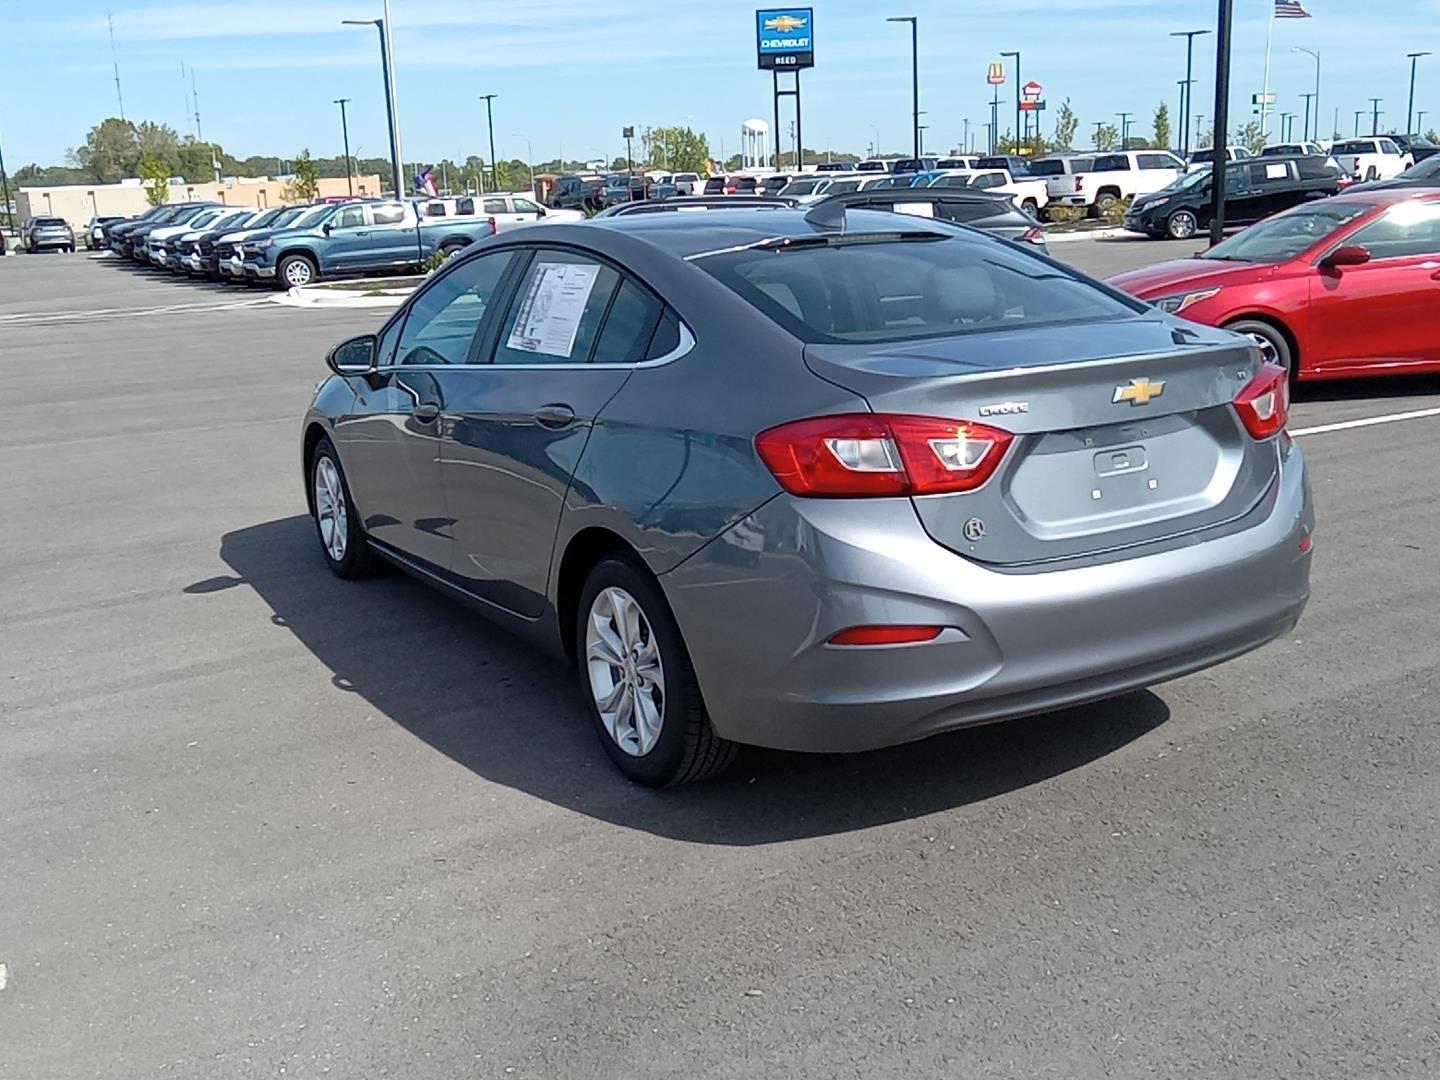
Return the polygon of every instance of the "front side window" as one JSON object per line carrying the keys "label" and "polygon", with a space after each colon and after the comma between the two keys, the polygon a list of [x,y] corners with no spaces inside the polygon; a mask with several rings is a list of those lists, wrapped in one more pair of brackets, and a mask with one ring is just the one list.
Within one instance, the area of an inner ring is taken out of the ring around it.
{"label": "front side window", "polygon": [[1386,154],[1399,155],[1402,153],[1399,147],[1392,141],[1388,139],[1382,139],[1380,142],[1381,151]]}
{"label": "front side window", "polygon": [[563,251],[538,249],[518,288],[500,332],[493,363],[528,365],[587,363],[620,276],[615,270],[583,255]]}
{"label": "front side window", "polygon": [[373,206],[372,211],[374,225],[382,225],[397,224],[403,221],[405,216],[404,208],[398,204],[391,203]]}
{"label": "front side window", "polygon": [[462,262],[418,296],[408,312],[393,363],[398,366],[452,365],[476,362],[471,355],[478,342],[480,327],[514,254],[510,251],[502,251]]}
{"label": "front side window", "polygon": [[778,248],[749,248],[694,259],[694,263],[799,339],[812,343],[883,343],[1085,320],[1128,317],[1140,310],[1063,269],[997,241],[923,235],[899,242],[865,236]]}
{"label": "front side window", "polygon": [[515,211],[521,213],[526,213],[539,214],[541,209],[537,204],[529,199],[521,197],[517,197],[513,199]]}
{"label": "front side window", "polygon": [[340,209],[330,221],[332,230],[361,227],[365,224],[364,215],[364,208],[360,206],[348,206]]}
{"label": "front side window", "polygon": [[1440,254],[1440,204],[1407,202],[1396,205],[1376,221],[1361,228],[1346,240],[1346,244],[1355,244],[1368,248],[1373,260],[1413,257]]}

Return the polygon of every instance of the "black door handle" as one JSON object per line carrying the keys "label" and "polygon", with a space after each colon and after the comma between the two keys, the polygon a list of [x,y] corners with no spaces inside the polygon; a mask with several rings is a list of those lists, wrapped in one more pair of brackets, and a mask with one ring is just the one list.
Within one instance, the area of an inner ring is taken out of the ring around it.
{"label": "black door handle", "polygon": [[414,408],[411,412],[412,417],[418,421],[427,423],[433,421],[439,416],[440,410],[439,404],[429,403],[422,403]]}
{"label": "black door handle", "polygon": [[543,406],[535,410],[532,415],[537,422],[543,426],[553,428],[564,428],[574,421],[575,413],[572,408],[564,404],[556,403]]}

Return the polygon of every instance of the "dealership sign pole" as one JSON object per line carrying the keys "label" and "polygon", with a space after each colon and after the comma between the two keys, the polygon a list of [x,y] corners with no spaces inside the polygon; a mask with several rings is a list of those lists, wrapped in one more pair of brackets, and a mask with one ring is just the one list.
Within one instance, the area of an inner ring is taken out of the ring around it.
{"label": "dealership sign pole", "polygon": [[1003,62],[990,62],[987,78],[987,82],[992,86],[993,93],[992,102],[989,145],[988,152],[992,155],[997,152],[998,132],[998,121],[999,89],[1006,81]]}
{"label": "dealership sign pole", "polygon": [[[797,172],[803,168],[803,132],[801,118],[800,71],[814,66],[813,39],[813,12],[811,8],[760,9],[756,13],[758,69],[771,71],[774,114],[774,168],[780,170],[780,98],[792,95],[795,99],[795,165]],[[793,89],[781,90],[778,73],[783,70],[792,72],[794,76]]]}

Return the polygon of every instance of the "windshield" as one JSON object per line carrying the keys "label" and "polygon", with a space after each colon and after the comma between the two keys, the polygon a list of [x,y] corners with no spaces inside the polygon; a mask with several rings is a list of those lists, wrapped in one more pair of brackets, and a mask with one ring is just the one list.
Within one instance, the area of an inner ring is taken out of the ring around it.
{"label": "windshield", "polygon": [[787,196],[798,196],[811,194],[824,181],[817,179],[793,180],[781,189],[780,194]]}
{"label": "windshield", "polygon": [[335,210],[335,206],[323,206],[314,209],[295,220],[291,226],[295,228],[307,228],[315,226],[329,216]]}
{"label": "windshield", "polygon": [[1158,192],[1180,192],[1199,187],[1209,182],[1213,167],[1208,165],[1200,169],[1182,174],[1162,188]]}
{"label": "windshield", "polygon": [[858,191],[861,181],[854,179],[848,179],[846,180],[836,180],[826,191],[827,194],[837,194]]}
{"label": "windshield", "polygon": [[1435,155],[1424,160],[1401,173],[1399,178],[1407,180],[1422,179],[1440,176],[1440,155]]}
{"label": "windshield", "polygon": [[1226,240],[1198,257],[1206,259],[1264,263],[1275,263],[1288,261],[1323,240],[1342,226],[1373,209],[1372,203],[1340,202],[1321,205],[1306,205],[1265,220]]}
{"label": "windshield", "polygon": [[1138,310],[1081,278],[1044,260],[997,241],[918,233],[898,241],[872,236],[778,249],[754,247],[697,258],[694,263],[796,337],[810,343],[880,343],[1024,328],[1073,321],[1125,318]]}

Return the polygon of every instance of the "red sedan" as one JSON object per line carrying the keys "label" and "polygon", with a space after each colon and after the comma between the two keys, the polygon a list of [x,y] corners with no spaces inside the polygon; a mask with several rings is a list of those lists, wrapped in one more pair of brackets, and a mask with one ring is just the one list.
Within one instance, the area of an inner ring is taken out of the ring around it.
{"label": "red sedan", "polygon": [[1298,207],[1256,224],[1192,259],[1171,261],[1111,277],[1110,283],[1165,310],[1206,325],[1224,327],[1251,336],[1271,359],[1290,370],[1294,379],[1305,380],[1440,370],[1440,191],[1399,189],[1348,193]]}

